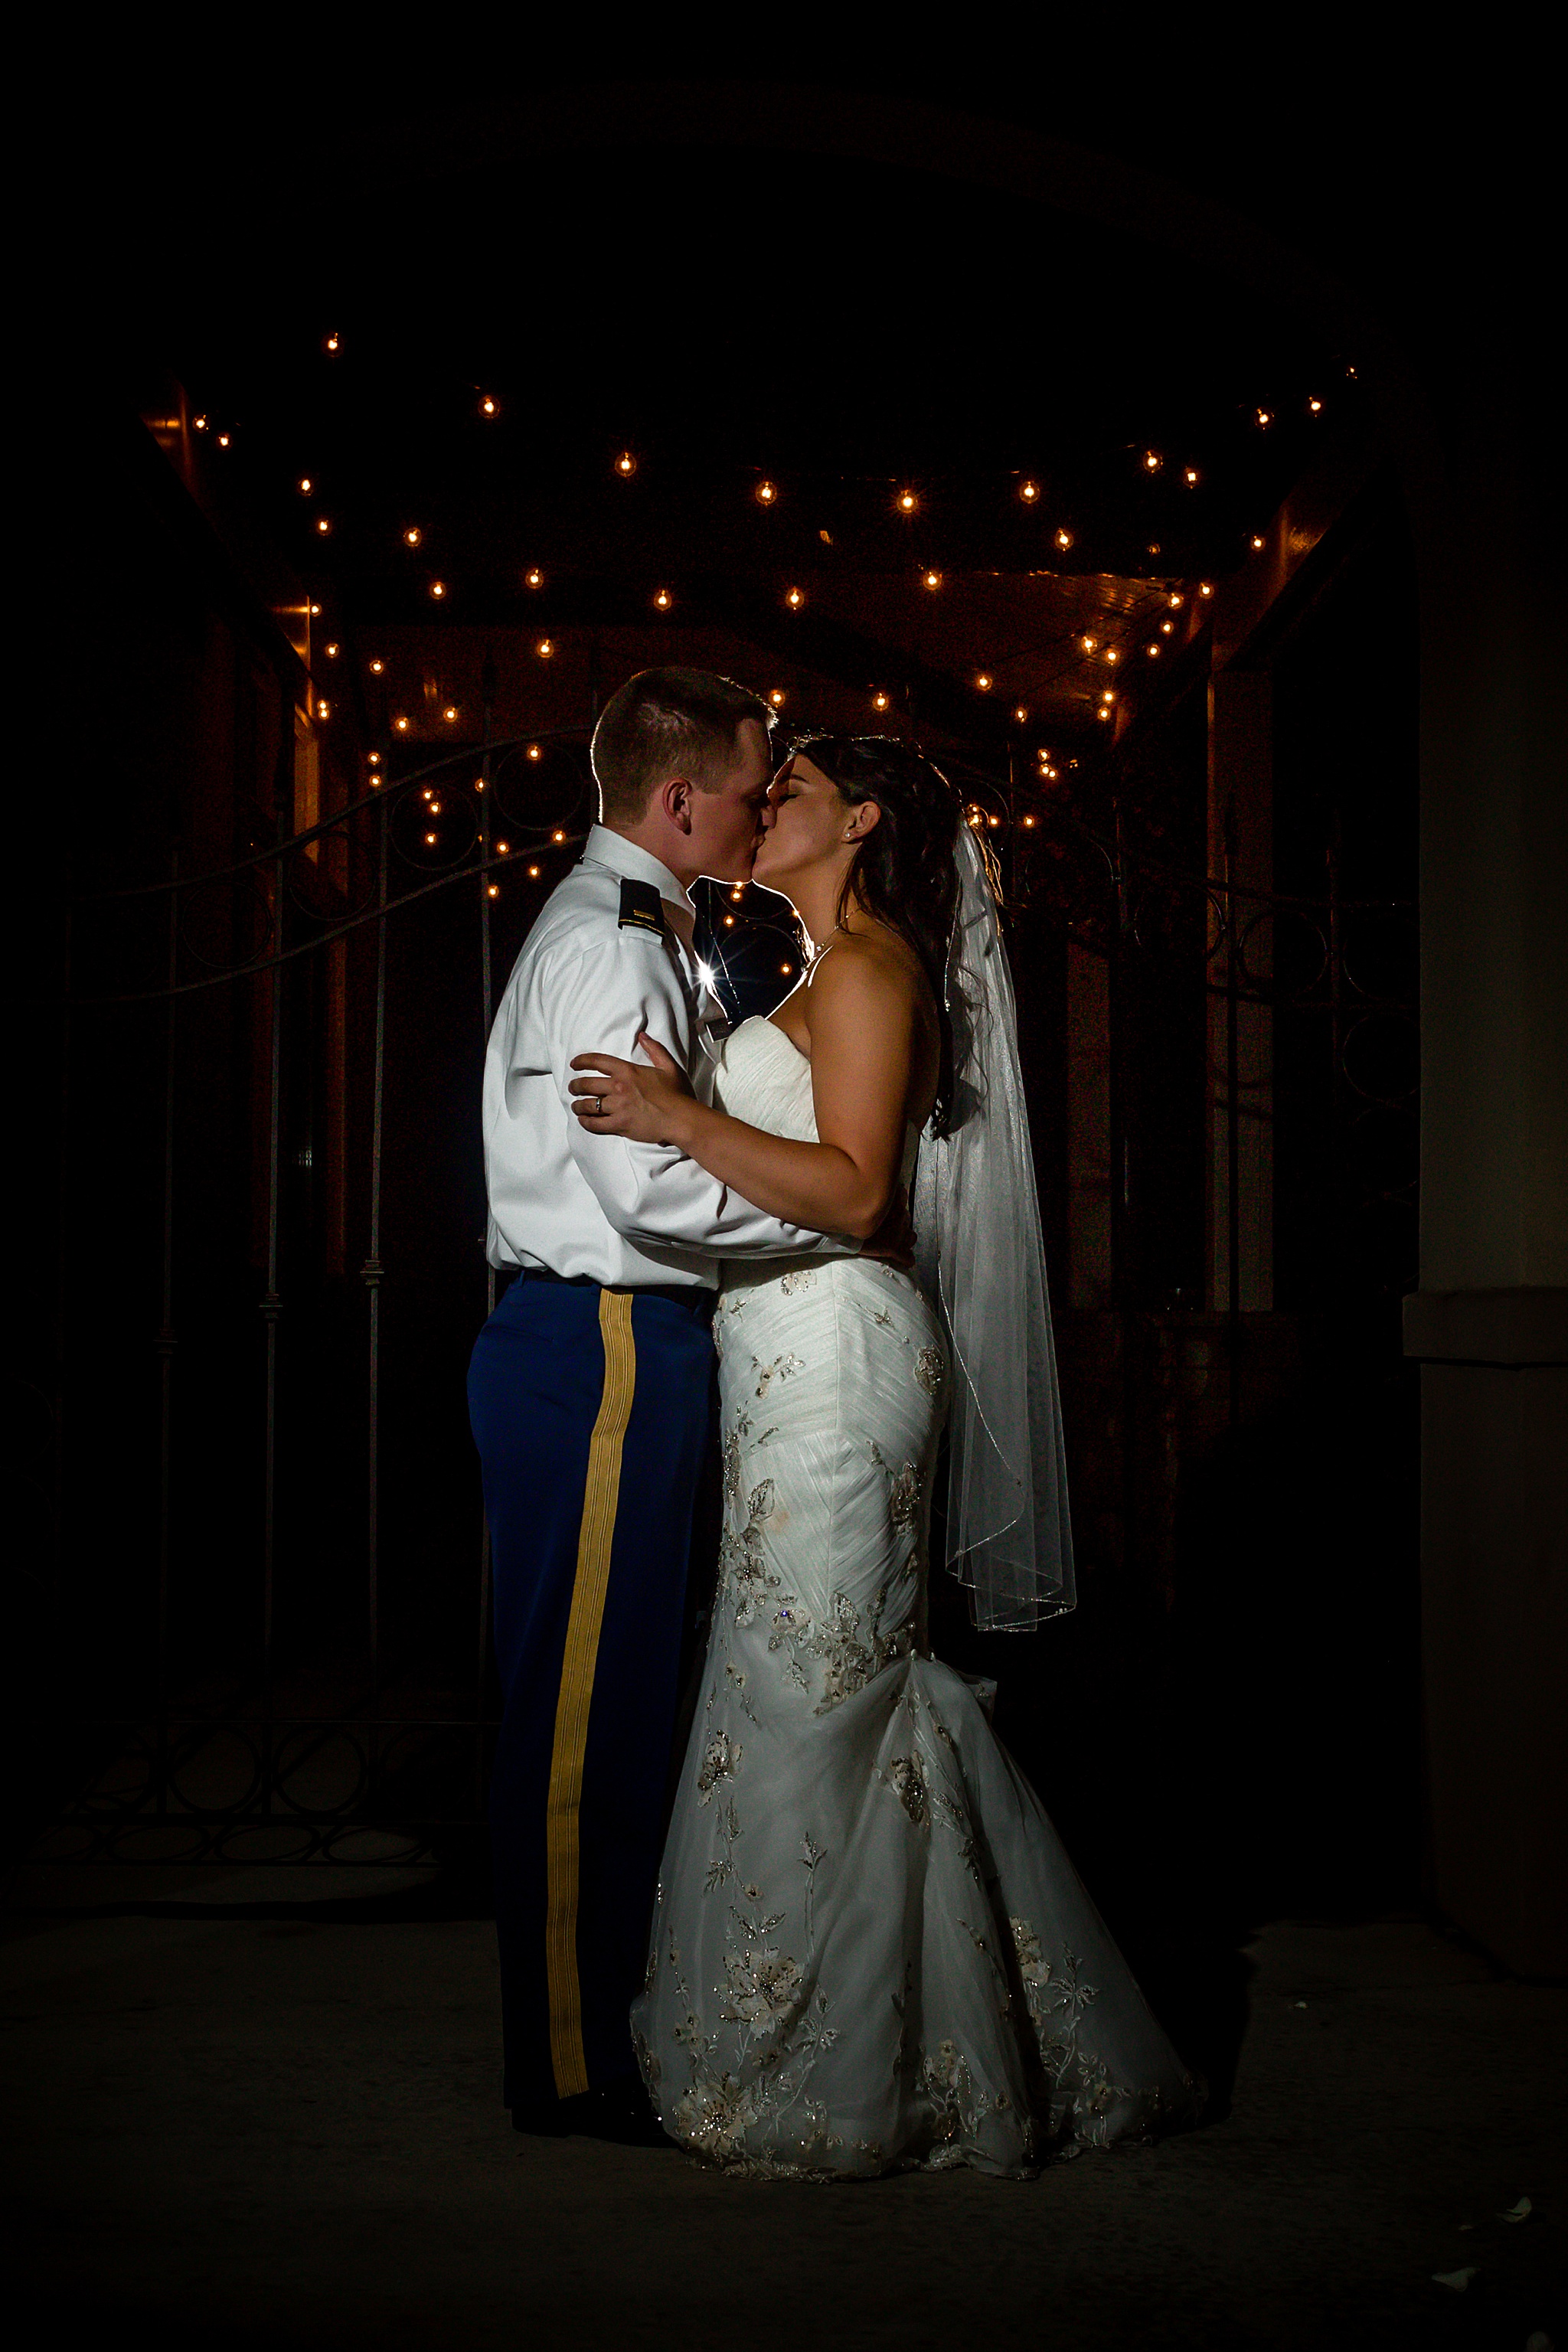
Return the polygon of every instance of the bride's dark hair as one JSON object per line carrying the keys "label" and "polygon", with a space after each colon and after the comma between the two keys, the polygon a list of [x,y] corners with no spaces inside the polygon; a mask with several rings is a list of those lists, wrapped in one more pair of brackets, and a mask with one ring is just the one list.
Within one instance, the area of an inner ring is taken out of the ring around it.
{"label": "bride's dark hair", "polygon": [[826,774],[851,806],[873,800],[879,809],[879,820],[862,840],[846,877],[835,919],[842,922],[852,903],[900,936],[915,950],[933,992],[941,1031],[941,1058],[933,1123],[936,1133],[945,1133],[952,1108],[953,1067],[952,1026],[944,1002],[944,976],[959,893],[954,852],[963,805],[958,792],[932,763],[914,749],[892,737],[825,734],[803,737],[791,747]]}

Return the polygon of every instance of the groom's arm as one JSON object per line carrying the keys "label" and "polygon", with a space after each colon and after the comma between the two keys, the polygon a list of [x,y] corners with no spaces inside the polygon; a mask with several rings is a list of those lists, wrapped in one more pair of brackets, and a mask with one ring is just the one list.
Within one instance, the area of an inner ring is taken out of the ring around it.
{"label": "groom's arm", "polygon": [[679,1247],[723,1257],[857,1255],[862,1245],[853,1236],[821,1233],[767,1215],[675,1148],[591,1133],[572,1112],[572,1055],[596,1049],[626,1059],[644,1059],[635,1042],[642,1031],[662,1044],[689,1075],[698,1046],[691,1034],[689,1003],[663,940],[653,933],[635,940],[626,933],[568,949],[540,970],[541,1010],[546,1010],[552,1069],[566,1119],[572,1156],[613,1228],[636,1245]]}

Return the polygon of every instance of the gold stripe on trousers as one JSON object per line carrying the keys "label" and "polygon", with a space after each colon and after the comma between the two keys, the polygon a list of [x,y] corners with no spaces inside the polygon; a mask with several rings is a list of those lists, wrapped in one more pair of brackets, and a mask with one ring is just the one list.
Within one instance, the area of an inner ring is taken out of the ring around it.
{"label": "gold stripe on trousers", "polygon": [[636,1369],[631,1295],[605,1289],[598,1309],[605,1362],[603,1395],[590,1442],[575,1577],[567,1629],[548,1787],[546,1831],[546,1953],[551,2053],[557,2095],[563,2098],[590,2088],[584,2046],[581,1989],[576,1953],[580,1811],[590,1707],[615,1534],[624,1442],[633,1402]]}

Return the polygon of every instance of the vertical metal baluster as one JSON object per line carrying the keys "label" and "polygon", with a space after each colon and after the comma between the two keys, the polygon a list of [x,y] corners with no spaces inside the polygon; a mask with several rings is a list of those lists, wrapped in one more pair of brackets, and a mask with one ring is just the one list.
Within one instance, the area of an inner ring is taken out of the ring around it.
{"label": "vertical metal baluster", "polygon": [[277,1430],[279,1300],[279,1270],[281,1137],[280,1133],[285,863],[281,855],[274,863],[273,961],[270,1011],[270,1062],[267,1289],[261,1307],[266,1331],[266,1360],[263,1569],[263,1700],[262,1811],[269,1815],[272,1810],[274,1624],[277,1510]]}
{"label": "vertical metal baluster", "polygon": [[167,1811],[169,1754],[169,1586],[171,1554],[173,1365],[176,1343],[172,1318],[173,1295],[174,1191],[178,942],[179,850],[172,847],[166,964],[165,1082],[164,1087],[161,1315],[155,1348],[159,1360],[160,1396],[160,1451],[157,1556],[158,1596],[156,1669],[157,1720],[156,1812],[162,1818]]}
{"label": "vertical metal baluster", "polygon": [[[491,1019],[492,982],[489,873],[493,827],[491,814],[493,714],[497,680],[493,656],[487,654],[482,672],[483,741],[480,832],[481,871],[479,900],[480,924],[481,1052],[487,1047]],[[488,1520],[481,1508],[475,1696],[475,1764],[474,1798],[476,1819],[483,1819],[485,1789],[485,1739],[483,1724],[489,1642],[491,1551]],[[496,1305],[496,1272],[487,1255],[485,1275],[486,1320]]]}
{"label": "vertical metal baluster", "polygon": [[1345,1041],[1345,997],[1343,984],[1343,929],[1341,898],[1342,819],[1337,809],[1333,814],[1327,859],[1329,894],[1328,898],[1331,1066],[1330,1099],[1331,1170],[1335,1220],[1334,1249],[1336,1265],[1342,1268],[1349,1220],[1347,1207],[1350,1192],[1350,1122],[1343,1062]]}
{"label": "vertical metal baluster", "polygon": [[369,1293],[368,1327],[366,1507],[368,1647],[372,1723],[367,1791],[374,1787],[377,1758],[374,1721],[381,1675],[379,1606],[379,1394],[380,1292],[384,1273],[380,1256],[385,1023],[387,893],[390,806],[384,798],[379,807],[377,927],[370,1202],[368,1253],[361,1275]]}
{"label": "vertical metal baluster", "polygon": [[1228,1417],[1233,1427],[1239,1417],[1242,1328],[1239,1296],[1240,1254],[1239,1171],[1238,921],[1234,878],[1237,856],[1236,808],[1233,799],[1226,803],[1224,824],[1225,874],[1227,916],[1226,942],[1226,1184]]}

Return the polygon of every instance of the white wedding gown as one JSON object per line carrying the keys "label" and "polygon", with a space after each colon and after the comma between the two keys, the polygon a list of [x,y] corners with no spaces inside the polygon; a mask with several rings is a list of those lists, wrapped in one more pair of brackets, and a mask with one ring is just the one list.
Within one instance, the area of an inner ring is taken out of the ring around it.
{"label": "white wedding gown", "polygon": [[[923,1653],[926,1528],[948,1371],[940,1322],[911,1275],[848,1257],[727,1266],[717,1311],[725,1507],[720,1579],[703,1684],[663,1856],[646,1988],[633,2007],[634,2036],[653,2104],[669,2135],[713,2163],[743,2172],[829,2179],[961,2163],[1020,2175],[1051,2155],[1140,2137],[1196,2113],[1202,2092],[1154,2021],[1033,1791],[993,1734],[978,1687]],[[727,1041],[716,1097],[731,1113],[773,1132],[816,1140],[809,1063],[772,1021],[752,1018]]]}

